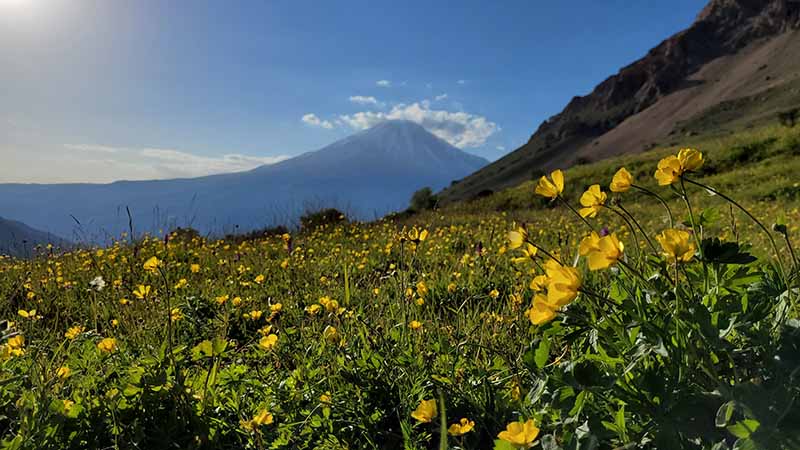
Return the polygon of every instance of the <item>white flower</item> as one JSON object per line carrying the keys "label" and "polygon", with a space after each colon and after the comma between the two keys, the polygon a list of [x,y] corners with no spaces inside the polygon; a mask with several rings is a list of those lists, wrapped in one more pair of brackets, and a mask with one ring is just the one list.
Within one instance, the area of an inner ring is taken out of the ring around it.
{"label": "white flower", "polygon": [[98,276],[91,280],[89,284],[90,284],[91,288],[99,292],[103,290],[103,289],[106,285],[106,283],[102,277],[103,276]]}

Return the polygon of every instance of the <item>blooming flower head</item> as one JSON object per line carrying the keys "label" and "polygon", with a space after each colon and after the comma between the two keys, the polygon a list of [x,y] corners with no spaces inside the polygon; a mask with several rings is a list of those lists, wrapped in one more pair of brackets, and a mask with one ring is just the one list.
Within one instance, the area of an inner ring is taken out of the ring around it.
{"label": "blooming flower head", "polygon": [[144,299],[148,297],[151,291],[151,286],[147,285],[138,285],[138,287],[133,291],[133,295],[139,299]]}
{"label": "blooming flower head", "polygon": [[198,273],[200,270],[201,269],[199,264],[191,264],[190,267],[190,271],[193,273]]}
{"label": "blooming flower head", "polygon": [[578,211],[582,217],[595,217],[603,206],[607,198],[607,194],[603,192],[598,184],[594,184],[581,195],[580,202],[583,207]]}
{"label": "blooming flower head", "polygon": [[531,280],[529,288],[535,292],[539,292],[543,291],[546,287],[549,278],[545,275],[538,275]]}
{"label": "blooming flower head", "polygon": [[170,312],[170,318],[172,322],[175,322],[180,320],[184,317],[180,308],[172,308]]}
{"label": "blooming flower head", "polygon": [[103,290],[105,288],[106,284],[105,280],[101,276],[97,276],[91,280],[89,284],[90,284],[91,289],[95,290],[99,292]]}
{"label": "blooming flower head", "polygon": [[506,430],[499,433],[498,438],[509,443],[513,448],[529,448],[537,437],[540,431],[535,425],[533,420],[530,419],[523,423],[519,422],[513,422],[508,424]]}
{"label": "blooming flower head", "polygon": [[448,434],[455,436],[460,436],[474,429],[474,422],[466,418],[461,418],[459,423],[455,423],[450,425],[448,429]]}
{"label": "blooming flower head", "polygon": [[69,377],[71,373],[71,369],[70,368],[66,366],[61,366],[63,367],[59,367],[56,371],[56,376],[59,378],[65,379],[65,378]]}
{"label": "blooming flower head", "polygon": [[148,272],[153,273],[157,271],[162,262],[156,257],[154,256],[150,258],[143,264],[143,266],[144,270]]}
{"label": "blooming flower head", "polygon": [[73,340],[79,336],[84,330],[84,326],[75,326],[68,328],[64,336],[68,339]]}
{"label": "blooming flower head", "polygon": [[593,271],[598,270],[605,269],[615,264],[623,256],[624,246],[619,240],[614,233],[600,237],[594,231],[588,236],[581,241],[579,248],[579,253],[587,258],[589,269]]}
{"label": "blooming flower head", "polygon": [[702,153],[694,149],[689,148],[685,148],[680,150],[677,156],[671,155],[664,158],[658,163],[658,167],[654,175],[660,185],[669,185],[678,180],[683,173],[696,170],[702,166],[703,162],[703,158]]}
{"label": "blooming flower head", "polygon": [[116,339],[112,338],[104,338],[97,344],[97,348],[101,351],[107,353],[111,353],[115,351],[117,347]]}
{"label": "blooming flower head", "polygon": [[408,323],[408,327],[413,330],[417,330],[421,328],[422,328],[422,323],[416,320],[414,320]]}
{"label": "blooming flower head", "polygon": [[257,432],[262,425],[268,425],[273,423],[274,419],[273,415],[265,409],[261,409],[252,419],[245,421],[239,421],[242,428],[250,432]]}
{"label": "blooming flower head", "polygon": [[429,423],[437,414],[437,404],[435,399],[431,399],[429,400],[422,400],[416,409],[416,410],[411,413],[412,418],[413,418],[420,422],[425,423]]}
{"label": "blooming flower head", "polygon": [[24,354],[24,350],[25,342],[24,335],[18,334],[8,339],[7,346],[13,356],[20,356]]}
{"label": "blooming flower head", "polygon": [[326,327],[323,331],[323,338],[329,342],[334,343],[338,340],[339,336],[338,330],[335,327],[331,326],[326,326]]}
{"label": "blooming flower head", "polygon": [[545,175],[541,177],[535,189],[535,193],[548,198],[554,199],[562,193],[564,188],[564,177],[561,170],[556,170],[551,173],[549,180]]}
{"label": "blooming flower head", "polygon": [[259,342],[259,347],[265,350],[271,350],[277,345],[278,337],[276,334],[269,334],[261,338]]}
{"label": "blooming flower head", "polygon": [[577,297],[581,282],[578,270],[573,267],[568,267],[560,265],[555,261],[551,260],[546,263],[545,268],[548,277],[547,296],[548,303],[555,305],[559,307],[566,305]]}
{"label": "blooming flower head", "polygon": [[695,245],[687,231],[675,229],[666,229],[660,234],[656,236],[656,239],[662,247],[664,255],[670,260],[680,262],[687,262],[692,259],[696,249]]}
{"label": "blooming flower head", "polygon": [[532,307],[526,311],[526,315],[533,325],[541,325],[551,321],[557,316],[556,310],[557,310],[559,306],[549,303],[546,296],[538,293],[534,298]]}
{"label": "blooming flower head", "polygon": [[633,178],[631,174],[622,166],[615,174],[612,179],[611,183],[609,187],[612,192],[620,193],[625,192],[629,190],[633,182]]}
{"label": "blooming flower head", "polygon": [[515,249],[521,247],[527,239],[528,235],[526,228],[519,227],[515,230],[509,231],[507,236],[509,243],[509,249]]}

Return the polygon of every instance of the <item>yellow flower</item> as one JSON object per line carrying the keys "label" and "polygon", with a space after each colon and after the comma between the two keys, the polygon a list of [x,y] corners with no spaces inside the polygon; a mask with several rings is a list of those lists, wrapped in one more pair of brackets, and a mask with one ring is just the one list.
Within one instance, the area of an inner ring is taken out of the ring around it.
{"label": "yellow flower", "polygon": [[220,296],[218,296],[215,298],[216,304],[217,302],[220,306],[221,305],[228,301],[229,297],[229,295],[224,295]]}
{"label": "yellow flower", "polygon": [[421,231],[414,226],[407,234],[409,240],[417,242],[425,241],[428,235],[428,231],[423,229]]}
{"label": "yellow flower", "polygon": [[257,432],[262,425],[268,425],[273,423],[274,419],[273,415],[265,409],[263,409],[256,414],[252,419],[245,421],[240,421],[241,427],[250,432]]}
{"label": "yellow flower", "polygon": [[184,278],[180,279],[179,280],[175,285],[175,289],[181,289],[187,286],[188,285],[188,281]]}
{"label": "yellow flower", "polygon": [[18,311],[18,315],[24,318],[30,319],[33,320],[37,319],[36,312],[38,312],[34,309],[27,311],[21,309]]}
{"label": "yellow flower", "polygon": [[172,322],[175,322],[180,320],[184,317],[180,308],[173,308],[170,312],[170,318]]}
{"label": "yellow flower", "polygon": [[117,347],[116,339],[112,338],[104,338],[97,344],[97,348],[102,351],[107,353],[111,353],[115,351]]}
{"label": "yellow flower", "polygon": [[474,422],[465,418],[461,418],[459,423],[455,423],[450,425],[448,429],[448,433],[453,436],[460,436],[470,431],[474,428]]}
{"label": "yellow flower", "polygon": [[278,337],[276,334],[269,334],[269,335],[262,337],[259,342],[259,347],[265,350],[271,350],[277,345]]}
{"label": "yellow flower", "polygon": [[323,338],[329,342],[334,343],[338,340],[339,336],[338,331],[335,327],[331,326],[326,326],[326,327],[323,331]]}
{"label": "yellow flower", "polygon": [[68,328],[64,336],[68,339],[73,340],[77,337],[84,331],[84,327],[82,326],[75,326]]}
{"label": "yellow flower", "polygon": [[493,299],[497,299],[498,298],[500,294],[498,290],[496,289],[494,289],[488,293],[489,297]]}
{"label": "yellow flower", "polygon": [[690,235],[687,231],[675,229],[668,229],[656,236],[656,239],[662,247],[664,256],[673,261],[686,262],[692,259],[696,249],[694,242],[690,239]]}
{"label": "yellow flower", "polygon": [[680,149],[678,156],[672,155],[663,158],[658,164],[658,168],[654,175],[660,185],[668,185],[673,183],[678,180],[683,173],[689,171],[694,171],[703,165],[703,158],[702,153],[694,149],[688,148]]}
{"label": "yellow flower", "polygon": [[566,305],[577,297],[581,282],[577,269],[563,266],[552,260],[546,262],[545,269],[548,277],[547,298],[548,303],[558,306],[558,307]]}
{"label": "yellow flower", "polygon": [[633,178],[631,174],[622,166],[615,174],[612,179],[611,183],[609,187],[612,192],[622,193],[628,191],[633,183]]}
{"label": "yellow flower", "polygon": [[447,291],[450,293],[452,293],[456,292],[457,288],[457,286],[455,283],[451,282],[452,283],[449,283],[447,287]]}
{"label": "yellow flower", "polygon": [[429,290],[424,281],[419,281],[416,285],[416,291],[417,293],[420,297],[424,297],[428,294]]}
{"label": "yellow flower", "polygon": [[689,148],[685,148],[680,150],[677,157],[681,165],[681,167],[684,172],[689,171],[695,171],[703,165],[703,157],[702,153],[695,149]]}
{"label": "yellow flower", "polygon": [[309,315],[316,315],[318,311],[322,308],[319,304],[313,304],[306,307],[305,310]]}
{"label": "yellow flower", "polygon": [[581,195],[580,202],[583,207],[578,211],[582,217],[595,217],[603,206],[607,198],[607,194],[601,191],[599,184],[593,184]]}
{"label": "yellow flower", "polygon": [[138,287],[133,291],[133,295],[139,299],[144,299],[148,297],[151,291],[151,286],[147,285],[138,285]]}
{"label": "yellow flower", "polygon": [[509,231],[507,236],[509,243],[509,249],[515,249],[521,247],[523,243],[527,240],[528,235],[527,230],[519,226],[515,231]]}
{"label": "yellow flower", "polygon": [[429,400],[422,400],[416,409],[416,410],[411,413],[411,417],[422,423],[429,423],[437,414],[437,404],[435,399],[431,399]]}
{"label": "yellow flower", "polygon": [[601,238],[594,231],[580,242],[579,253],[587,258],[589,269],[593,271],[598,270],[605,269],[615,264],[622,257],[624,249],[623,245],[617,238],[615,234],[608,235]]}
{"label": "yellow flower", "polygon": [[200,270],[200,265],[198,264],[191,264],[190,269],[191,272],[194,273],[198,273]]}
{"label": "yellow flower", "polygon": [[540,292],[544,290],[547,284],[548,280],[547,275],[539,275],[534,277],[530,284],[529,288],[535,292]]}
{"label": "yellow flower", "polygon": [[330,392],[326,391],[324,394],[320,395],[319,399],[321,403],[326,404],[330,404],[331,402],[331,396]]}
{"label": "yellow flower", "polygon": [[509,443],[515,448],[529,448],[537,437],[540,431],[535,425],[533,420],[530,419],[524,423],[514,422],[508,424],[506,430],[498,434],[498,438]]}
{"label": "yellow flower", "polygon": [[655,171],[654,176],[657,180],[659,185],[669,185],[678,180],[681,173],[680,163],[677,157],[673,155],[670,155],[659,161],[656,172]]}
{"label": "yellow flower", "polygon": [[538,248],[531,244],[526,242],[524,248],[521,249],[522,256],[520,257],[512,258],[512,262],[518,264],[527,262],[533,260],[538,251]]}
{"label": "yellow flower", "polygon": [[422,323],[416,320],[412,320],[414,321],[409,322],[408,326],[413,330],[417,330],[421,328],[422,327]]}
{"label": "yellow flower", "polygon": [[63,401],[62,399],[63,412],[65,415],[69,414],[74,405],[73,401],[68,399],[64,399]]}
{"label": "yellow flower", "polygon": [[153,273],[157,271],[159,266],[163,263],[156,257],[154,256],[150,258],[143,264],[143,266],[144,270],[148,272]]}
{"label": "yellow flower", "polygon": [[25,354],[24,345],[25,347],[25,340],[23,335],[19,334],[8,339],[7,344],[5,351],[6,351],[12,356],[21,356]]}
{"label": "yellow flower", "polygon": [[62,366],[57,369],[56,373],[56,377],[64,379],[70,376],[71,372],[70,368],[66,366]]}
{"label": "yellow flower", "polygon": [[550,179],[544,176],[541,177],[535,189],[535,193],[548,198],[554,199],[562,193],[564,188],[564,177],[561,170],[556,170],[551,173]]}
{"label": "yellow flower", "polygon": [[255,283],[260,284],[264,282],[266,277],[262,274],[260,274],[256,276],[254,280]]}
{"label": "yellow flower", "polygon": [[248,313],[245,313],[243,316],[244,318],[253,320],[257,320],[261,318],[263,314],[264,313],[260,310],[253,310]]}
{"label": "yellow flower", "polygon": [[534,298],[532,307],[526,311],[526,315],[534,325],[541,325],[551,321],[557,316],[556,311],[559,307],[548,302],[547,297],[541,294],[537,294]]}

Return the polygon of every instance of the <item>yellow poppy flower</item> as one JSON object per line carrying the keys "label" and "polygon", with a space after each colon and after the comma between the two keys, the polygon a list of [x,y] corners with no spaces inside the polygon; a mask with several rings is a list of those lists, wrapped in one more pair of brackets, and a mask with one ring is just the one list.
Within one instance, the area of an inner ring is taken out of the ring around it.
{"label": "yellow poppy flower", "polygon": [[564,177],[561,170],[555,170],[550,175],[550,180],[545,176],[541,177],[535,189],[535,193],[548,198],[554,199],[562,193],[564,188]]}
{"label": "yellow poppy flower", "polygon": [[132,292],[134,296],[138,298],[139,299],[145,299],[150,293],[152,288],[148,285],[138,285],[138,287]]}
{"label": "yellow poppy flower", "polygon": [[544,290],[547,284],[548,280],[547,275],[539,275],[534,277],[530,284],[530,289],[536,292],[540,292]]}
{"label": "yellow poppy flower", "polygon": [[273,423],[274,419],[273,415],[265,409],[258,412],[252,419],[245,421],[239,421],[242,428],[250,432],[257,432],[261,425],[268,425]]}
{"label": "yellow poppy flower", "polygon": [[112,338],[104,338],[97,344],[97,348],[102,351],[106,353],[111,353],[116,350],[117,346],[116,339]]}
{"label": "yellow poppy flower", "polygon": [[654,175],[657,180],[659,185],[665,186],[673,183],[678,180],[682,172],[680,162],[676,156],[670,155],[660,160],[658,164],[657,169]]}
{"label": "yellow poppy flower", "polygon": [[448,434],[455,436],[460,436],[470,431],[474,428],[474,422],[466,418],[461,418],[459,423],[455,423],[450,425],[448,429]]}
{"label": "yellow poppy flower", "polygon": [[413,330],[417,330],[421,328],[422,328],[422,323],[416,320],[412,320],[414,321],[409,322],[408,327],[412,329]]}
{"label": "yellow poppy flower", "polygon": [[64,379],[70,376],[71,372],[70,368],[66,366],[62,366],[57,369],[56,373],[56,377]]}
{"label": "yellow poppy flower", "polygon": [[613,177],[609,187],[612,192],[620,193],[628,191],[633,183],[633,178],[631,174],[623,167],[617,171]]}
{"label": "yellow poppy flower", "polygon": [[563,266],[552,260],[545,264],[545,269],[548,277],[547,298],[548,303],[558,306],[558,307],[566,305],[577,297],[581,282],[579,274],[576,268]]}
{"label": "yellow poppy flower", "polygon": [[526,311],[526,315],[533,325],[540,325],[552,321],[557,316],[556,311],[559,307],[548,302],[546,297],[541,294],[537,294],[534,298],[532,307]]}
{"label": "yellow poppy flower", "polygon": [[683,172],[692,171],[696,170],[702,166],[704,162],[702,153],[695,149],[689,148],[684,148],[679,151],[677,156],[680,163]]}
{"label": "yellow poppy flower", "polygon": [[538,436],[540,430],[535,425],[533,420],[530,419],[523,423],[513,422],[508,424],[506,430],[499,433],[498,438],[511,444],[512,447],[517,448],[527,448],[531,446],[534,441]]}
{"label": "yellow poppy flower", "polygon": [[68,328],[64,336],[68,339],[73,340],[77,337],[84,331],[84,327],[82,326],[75,326]]}
{"label": "yellow poppy flower", "polygon": [[581,195],[580,202],[583,207],[578,211],[582,217],[595,217],[603,206],[607,198],[607,194],[603,192],[598,184],[593,184]]}
{"label": "yellow poppy flower", "polygon": [[194,273],[198,273],[200,270],[200,265],[198,264],[191,264],[190,269],[191,272]]}
{"label": "yellow poppy flower", "polygon": [[579,253],[587,258],[589,269],[593,271],[598,270],[605,269],[615,264],[622,257],[624,249],[624,245],[619,241],[615,234],[599,237],[594,231],[580,242]]}
{"label": "yellow poppy flower", "polygon": [[428,423],[437,416],[437,404],[435,399],[431,399],[429,400],[422,400],[416,409],[416,410],[411,413],[411,417],[422,423]]}
{"label": "yellow poppy flower", "polygon": [[259,340],[259,347],[265,350],[271,350],[277,345],[278,337],[276,334],[270,334],[263,337]]}
{"label": "yellow poppy flower", "polygon": [[143,265],[144,270],[148,272],[152,273],[156,272],[158,268],[162,263],[157,257],[153,256],[154,257],[149,258]]}
{"label": "yellow poppy flower", "polygon": [[662,247],[664,254],[670,261],[687,262],[693,258],[696,249],[695,245],[687,231],[675,229],[668,229],[656,236],[656,239]]}
{"label": "yellow poppy flower", "polygon": [[528,234],[527,230],[519,226],[516,230],[510,231],[508,232],[507,236],[509,243],[509,249],[516,249],[522,246],[525,241],[527,240]]}

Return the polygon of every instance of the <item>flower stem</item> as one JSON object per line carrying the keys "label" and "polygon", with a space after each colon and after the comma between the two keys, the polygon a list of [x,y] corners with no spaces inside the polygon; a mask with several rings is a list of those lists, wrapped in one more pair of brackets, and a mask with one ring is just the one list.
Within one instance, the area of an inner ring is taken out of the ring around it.
{"label": "flower stem", "polygon": [[670,228],[674,228],[674,220],[673,215],[666,201],[662,197],[646,188],[633,184],[631,186],[646,194],[651,196],[655,198],[660,202],[667,212],[669,219],[670,224]]}
{"label": "flower stem", "polygon": [[591,230],[589,231],[594,231],[594,227],[590,224],[586,218],[581,215],[564,199],[560,195],[556,197],[569,209],[582,220],[585,225]]}

